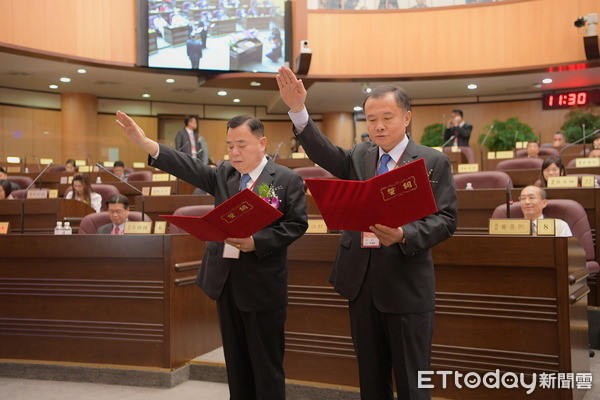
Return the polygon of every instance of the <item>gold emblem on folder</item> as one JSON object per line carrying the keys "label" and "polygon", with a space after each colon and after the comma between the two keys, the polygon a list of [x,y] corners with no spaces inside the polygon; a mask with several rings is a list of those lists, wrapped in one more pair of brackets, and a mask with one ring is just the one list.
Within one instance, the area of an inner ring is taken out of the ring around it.
{"label": "gold emblem on folder", "polygon": [[382,195],[383,201],[388,201],[394,198],[402,195],[409,192],[416,190],[417,188],[416,180],[414,176],[412,176],[406,179],[387,186],[380,189]]}
{"label": "gold emblem on folder", "polygon": [[254,207],[250,204],[246,200],[235,207],[225,214],[220,217],[227,223],[231,223],[244,214],[250,211]]}

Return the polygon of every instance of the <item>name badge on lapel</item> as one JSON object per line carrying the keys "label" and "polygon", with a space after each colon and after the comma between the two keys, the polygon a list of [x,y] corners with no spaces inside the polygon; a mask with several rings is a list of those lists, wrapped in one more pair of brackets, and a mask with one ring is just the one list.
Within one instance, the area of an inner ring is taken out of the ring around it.
{"label": "name badge on lapel", "polygon": [[377,248],[381,247],[379,239],[376,237],[375,233],[371,232],[361,232],[361,247],[364,248]]}

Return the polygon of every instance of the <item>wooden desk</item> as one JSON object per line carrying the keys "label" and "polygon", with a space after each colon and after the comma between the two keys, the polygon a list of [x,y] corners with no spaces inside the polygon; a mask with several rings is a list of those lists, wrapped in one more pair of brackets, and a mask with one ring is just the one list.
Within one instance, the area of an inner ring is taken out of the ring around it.
{"label": "wooden desk", "polygon": [[[159,217],[159,215],[164,214],[170,215],[176,210],[181,207],[195,205],[214,205],[214,197],[210,195],[172,195],[170,196],[149,196],[145,197],[145,213],[154,221],[160,221],[165,219]],[[135,196],[135,209],[141,211],[141,196]]]}
{"label": "wooden desk", "polygon": [[0,237],[0,315],[0,358],[11,359],[57,361],[155,367],[171,369],[182,365],[196,357],[220,346],[220,337],[215,304],[194,283],[200,261],[188,265],[182,263],[201,259],[204,248],[203,243],[188,235],[129,235],[117,237],[106,235],[75,235],[69,236],[9,235]]}
{"label": "wooden desk", "polygon": [[[497,369],[514,372],[589,372],[587,317],[585,255],[577,240],[572,238],[455,236],[434,248],[433,256],[436,263],[437,301],[433,342],[432,369],[483,373]],[[339,235],[304,235],[289,248],[289,303],[286,324],[286,341],[285,368],[286,378],[339,385],[358,386],[358,374],[350,333],[347,301],[337,294],[327,282],[338,245]],[[455,399],[581,399],[585,393],[581,390],[559,392],[538,389],[527,397],[520,389],[475,389],[458,391],[452,384],[444,391],[436,380],[432,395]]]}
{"label": "wooden desk", "polygon": [[[58,199],[25,199],[25,206],[24,231],[27,233],[52,233],[57,221],[62,221],[66,218],[82,218],[86,215],[95,211],[88,205],[76,200]],[[15,200],[6,200],[0,201],[0,221],[6,221],[10,222],[11,233],[20,233],[21,229],[21,222],[22,200],[17,199]],[[78,220],[71,220],[71,224],[74,228],[79,225]]]}
{"label": "wooden desk", "polygon": [[216,36],[236,32],[237,27],[236,26],[238,22],[238,18],[232,18],[225,20],[213,20],[209,21],[211,25],[209,32],[212,36]]}
{"label": "wooden desk", "polygon": [[291,158],[288,159],[284,158],[276,158],[275,163],[292,169],[302,167],[316,166],[314,162],[308,158],[293,159]]}
{"label": "wooden desk", "polygon": [[[521,169],[519,170],[510,170],[502,171],[508,174],[511,178],[514,187],[519,187],[521,188],[529,185],[533,185],[539,178],[540,174],[540,169]],[[600,167],[588,167],[586,168],[571,168],[567,169],[567,174],[579,174],[600,175]]]}
{"label": "wooden desk", "polygon": [[185,26],[179,26],[175,27],[165,26],[164,29],[165,39],[171,46],[186,43],[189,28],[186,24]]}

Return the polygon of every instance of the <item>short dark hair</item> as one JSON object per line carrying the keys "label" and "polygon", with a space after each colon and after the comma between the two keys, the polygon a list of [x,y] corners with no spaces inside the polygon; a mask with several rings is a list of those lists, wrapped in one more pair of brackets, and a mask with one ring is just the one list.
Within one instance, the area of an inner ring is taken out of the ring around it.
{"label": "short dark hair", "polygon": [[258,138],[264,137],[264,126],[262,122],[258,119],[252,116],[248,115],[242,115],[231,118],[226,125],[228,129],[236,128],[242,125],[247,125],[250,129],[252,134]]}
{"label": "short dark hair", "polygon": [[371,98],[380,98],[384,97],[389,93],[393,93],[397,105],[401,108],[406,112],[411,110],[411,102],[407,92],[401,87],[390,85],[382,85],[374,88],[366,98],[363,102],[362,107],[364,111],[367,100]]}
{"label": "short dark hair", "polygon": [[124,195],[120,194],[116,194],[109,197],[109,198],[106,202],[107,208],[109,204],[123,204],[125,209],[129,209],[129,202],[128,198]]}
{"label": "short dark hair", "polygon": [[194,115],[186,115],[184,118],[184,125],[186,128],[188,124],[191,119],[198,119],[198,116]]}
{"label": "short dark hair", "polygon": [[74,159],[67,159],[65,163],[65,165],[68,164],[72,164],[74,167],[76,164],[76,163]]}
{"label": "short dark hair", "polygon": [[558,131],[554,133],[553,136],[558,135],[556,134],[563,136],[566,140],[566,136],[564,132],[562,131]]}
{"label": "short dark hair", "polygon": [[124,168],[125,166],[123,162],[119,160],[114,162],[113,167],[122,167]]}
{"label": "short dark hair", "polygon": [[536,140],[531,140],[526,144],[529,144],[534,143],[539,145],[539,142]]}
{"label": "short dark hair", "polygon": [[452,113],[455,113],[460,115],[462,119],[463,117],[463,111],[460,109],[456,109],[452,110]]}
{"label": "short dark hair", "polygon": [[11,184],[9,180],[0,180],[0,187],[1,185],[3,189],[5,194],[5,197],[7,197],[11,194],[12,190],[12,188]]}

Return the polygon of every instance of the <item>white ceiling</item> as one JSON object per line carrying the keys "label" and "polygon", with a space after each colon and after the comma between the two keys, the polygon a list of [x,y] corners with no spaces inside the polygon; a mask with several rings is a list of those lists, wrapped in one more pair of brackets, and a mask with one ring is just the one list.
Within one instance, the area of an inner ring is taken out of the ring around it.
{"label": "white ceiling", "polygon": [[[288,110],[280,100],[274,84],[274,74],[256,74],[256,80],[264,82],[262,87],[249,87],[250,78],[237,79],[234,85],[226,79],[210,81],[199,87],[199,79],[189,71],[158,71],[137,68],[133,69],[84,65],[69,60],[61,61],[4,52],[0,52],[0,87],[52,93],[71,92],[93,94],[101,98],[200,104],[251,106],[265,106],[270,113],[284,113]],[[551,72],[542,71],[517,73],[493,76],[477,76],[443,79],[428,78],[390,81],[384,83],[403,86],[416,104],[441,104],[504,100],[541,97],[541,93],[553,90],[600,86],[600,62],[581,69],[564,67]],[[374,86],[380,83],[372,80],[335,81],[309,76],[304,79],[309,85],[307,107],[312,113],[351,111],[363,102],[365,83]],[[227,87],[228,95],[223,97],[216,94],[220,86],[238,86],[239,88]],[[551,78],[554,82],[536,87],[545,78]],[[469,90],[465,87],[470,83],[478,84],[477,90]],[[59,77],[71,77],[71,83],[61,83]],[[79,74],[75,71],[80,68],[87,69],[87,74]],[[175,83],[169,84],[164,81],[168,78],[175,78]],[[60,85],[58,90],[49,89],[50,84]],[[149,99],[142,99],[142,93],[152,94]],[[237,97],[242,101],[236,104],[231,101]]]}

